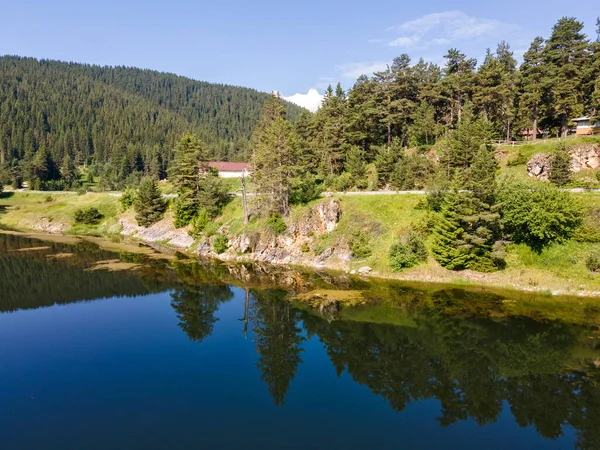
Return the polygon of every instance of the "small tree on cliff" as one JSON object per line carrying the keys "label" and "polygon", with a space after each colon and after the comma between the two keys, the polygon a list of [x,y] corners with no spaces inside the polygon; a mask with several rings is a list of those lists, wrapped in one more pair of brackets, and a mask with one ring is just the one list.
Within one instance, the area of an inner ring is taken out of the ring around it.
{"label": "small tree on cliff", "polygon": [[134,206],[136,213],[136,220],[140,226],[148,227],[160,220],[163,216],[166,209],[166,203],[162,198],[156,180],[151,177],[144,177],[141,181],[135,201]]}

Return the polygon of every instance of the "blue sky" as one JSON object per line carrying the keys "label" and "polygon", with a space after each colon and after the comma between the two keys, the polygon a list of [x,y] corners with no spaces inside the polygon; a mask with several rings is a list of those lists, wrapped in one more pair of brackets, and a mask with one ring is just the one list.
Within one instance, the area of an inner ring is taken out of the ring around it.
{"label": "blue sky", "polygon": [[196,79],[251,87],[264,91],[278,90],[284,95],[313,108],[327,84],[339,82],[348,89],[360,74],[382,69],[396,56],[406,52],[416,60],[420,57],[439,63],[448,48],[455,47],[481,61],[487,47],[495,47],[498,41],[506,39],[519,56],[536,35],[548,36],[554,23],[562,16],[574,15],[585,22],[587,35],[594,36],[596,15],[600,13],[596,0],[581,0],[576,3],[553,0],[540,1],[508,0],[491,2],[453,1],[404,2],[387,0],[354,1],[309,0],[301,1],[204,1],[175,0],[159,2],[114,0],[100,2],[48,0],[0,0],[0,9],[3,20],[0,29],[0,54],[11,54],[89,63],[133,66],[171,72]]}

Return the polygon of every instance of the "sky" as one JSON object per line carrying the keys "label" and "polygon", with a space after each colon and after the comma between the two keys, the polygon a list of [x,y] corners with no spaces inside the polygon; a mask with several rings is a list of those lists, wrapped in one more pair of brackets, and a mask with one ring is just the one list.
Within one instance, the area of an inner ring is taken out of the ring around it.
{"label": "sky", "polygon": [[327,84],[340,82],[345,89],[350,88],[358,76],[385,69],[394,57],[406,52],[415,62],[421,58],[443,65],[443,56],[449,48],[456,48],[482,62],[487,47],[494,49],[499,41],[506,39],[519,59],[535,36],[548,37],[554,24],[561,16],[574,16],[585,23],[588,36],[595,38],[595,21],[600,12],[596,0],[581,0],[576,3],[553,0],[509,0],[486,2],[430,0],[426,2],[403,2],[396,0],[343,1],[321,0],[259,0],[195,1],[189,0],[151,1],[105,0],[101,2],[48,0],[0,0],[0,55],[8,54],[105,65],[123,65],[169,72],[199,80],[250,87],[267,92],[277,91],[286,98],[315,111]]}

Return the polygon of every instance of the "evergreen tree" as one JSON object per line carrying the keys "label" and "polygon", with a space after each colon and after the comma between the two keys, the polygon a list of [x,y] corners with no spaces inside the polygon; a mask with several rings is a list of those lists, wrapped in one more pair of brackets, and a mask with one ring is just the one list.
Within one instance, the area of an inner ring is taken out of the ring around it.
{"label": "evergreen tree", "polygon": [[434,240],[433,254],[436,260],[444,267],[451,270],[460,270],[469,269],[483,272],[487,272],[495,270],[502,265],[501,254],[495,251],[495,244],[499,236],[500,215],[492,210],[491,206],[484,203],[469,191],[452,191],[445,196],[440,219],[433,230]]}
{"label": "evergreen tree", "polygon": [[444,57],[447,61],[445,69],[445,76],[442,81],[442,87],[451,105],[450,110],[449,124],[453,125],[455,121],[460,123],[462,119],[463,108],[466,102],[470,100],[473,88],[475,75],[474,71],[477,63],[476,59],[468,59],[465,54],[456,49],[450,49]]}
{"label": "evergreen tree", "polygon": [[583,95],[585,91],[584,86],[585,65],[589,56],[588,52],[589,44],[583,32],[583,24],[574,18],[565,17],[560,19],[553,29],[551,36],[546,42],[544,50],[544,59],[548,67],[548,84],[551,97],[550,104],[553,116],[556,120],[563,137],[567,136],[568,123],[573,116],[583,114],[585,102]]}
{"label": "evergreen tree", "polygon": [[459,174],[468,169],[477,153],[483,147],[491,151],[491,141],[494,136],[494,132],[490,123],[476,118],[473,113],[471,108],[468,104],[464,109],[463,115],[463,119],[456,129],[449,132],[444,139],[439,145],[440,149],[440,165],[446,173],[449,178]]}
{"label": "evergreen tree", "polygon": [[180,141],[174,150],[174,158],[169,169],[169,178],[177,189],[178,197],[174,206],[175,227],[187,226],[201,210],[206,211],[212,219],[220,213],[222,208],[228,201],[227,190],[222,181],[214,171],[209,168],[207,151],[203,142],[193,135],[187,134]]}
{"label": "evergreen tree", "polygon": [[60,174],[63,181],[64,181],[65,187],[72,187],[77,180],[77,171],[74,163],[69,154],[66,152],[63,161],[63,163],[60,169]]}
{"label": "evergreen tree", "polygon": [[551,182],[559,187],[563,187],[571,181],[572,176],[570,148],[562,141],[556,148],[552,155],[551,162],[551,170],[549,178]]}
{"label": "evergreen tree", "polygon": [[279,95],[273,94],[265,104],[259,125],[253,137],[254,151],[251,162],[253,172],[252,176],[255,183],[261,210],[268,214],[278,213],[285,216],[289,213],[289,199],[292,183],[298,172],[296,164],[296,159],[298,152],[297,138],[290,123],[285,119],[285,112]]}
{"label": "evergreen tree", "polygon": [[159,188],[155,179],[150,177],[144,177],[141,181],[134,203],[137,223],[141,226],[148,227],[162,219],[167,206],[161,195]]}
{"label": "evergreen tree", "polygon": [[545,66],[544,53],[544,40],[540,37],[536,37],[525,54],[520,70],[521,75],[520,88],[521,95],[519,101],[521,108],[521,114],[527,129],[531,128],[533,141],[536,141],[538,132],[538,122],[540,117],[546,91],[546,74],[547,66]]}
{"label": "evergreen tree", "polygon": [[462,270],[467,267],[468,257],[465,250],[466,242],[463,238],[465,230],[461,227],[459,211],[459,194],[455,192],[445,195],[441,211],[436,224],[433,230],[434,241],[432,252],[435,259],[444,267],[450,270]]}

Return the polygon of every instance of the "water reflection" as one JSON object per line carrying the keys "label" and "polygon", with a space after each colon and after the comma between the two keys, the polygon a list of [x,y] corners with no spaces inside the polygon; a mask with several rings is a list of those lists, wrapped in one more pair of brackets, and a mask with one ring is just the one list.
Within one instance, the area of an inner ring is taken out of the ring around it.
{"label": "water reflection", "polygon": [[[470,419],[482,426],[496,423],[507,408],[521,427],[533,426],[541,437],[558,439],[568,426],[577,431],[577,448],[600,448],[600,355],[598,348],[598,308],[592,304],[570,305],[559,318],[560,305],[539,302],[534,309],[526,302],[515,302],[500,295],[441,288],[430,291],[383,283],[371,285],[359,280],[342,279],[343,288],[362,290],[367,304],[349,307],[342,304],[327,310],[318,310],[292,300],[294,292],[308,286],[341,287],[331,279],[314,275],[308,279],[289,275],[286,283],[293,284],[294,290],[269,287],[270,281],[239,268],[215,267],[209,269],[191,261],[153,262],[140,256],[125,253],[117,255],[90,244],[72,245],[31,241],[0,234],[0,273],[1,287],[0,312],[117,295],[129,296],[168,291],[181,330],[194,342],[204,345],[218,326],[218,309],[234,297],[232,273],[245,289],[239,312],[240,334],[252,340],[257,353],[257,366],[274,404],[283,408],[291,384],[303,363],[307,342],[312,339],[320,340],[338,376],[345,372],[399,412],[416,402],[435,398],[441,405],[438,420],[442,428]],[[92,270],[97,262],[116,258],[142,265],[134,271]],[[17,251],[24,247],[37,248],[29,251]]]}

